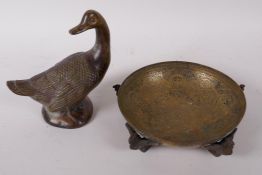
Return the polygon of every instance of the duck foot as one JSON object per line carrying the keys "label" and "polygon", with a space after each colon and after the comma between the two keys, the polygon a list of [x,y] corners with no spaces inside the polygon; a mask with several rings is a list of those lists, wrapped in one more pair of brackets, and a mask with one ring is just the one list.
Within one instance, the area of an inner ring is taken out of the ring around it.
{"label": "duck foot", "polygon": [[232,132],[221,140],[217,142],[204,146],[202,148],[207,150],[216,157],[218,157],[222,155],[231,155],[233,153],[234,141],[233,143],[234,134],[236,133],[237,129],[236,127]]}
{"label": "duck foot", "polygon": [[42,113],[45,121],[49,124],[56,127],[68,129],[72,129],[81,127],[88,123],[92,115],[93,111],[93,107],[92,103],[88,97],[79,104],[75,106],[70,108],[63,112],[49,112],[44,106],[42,109]]}
{"label": "duck foot", "polygon": [[137,134],[137,132],[127,123],[126,122],[126,126],[130,134],[129,140],[128,141],[130,145],[130,149],[134,150],[138,150],[139,149],[140,151],[145,152],[149,150],[152,146],[159,146],[160,144],[154,141],[150,140],[146,138],[144,138]]}

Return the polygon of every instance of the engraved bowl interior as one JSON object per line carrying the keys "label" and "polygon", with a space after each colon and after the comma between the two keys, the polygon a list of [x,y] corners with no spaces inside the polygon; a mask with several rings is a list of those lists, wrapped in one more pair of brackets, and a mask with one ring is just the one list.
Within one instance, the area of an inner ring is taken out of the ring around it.
{"label": "engraved bowl interior", "polygon": [[240,122],[245,112],[246,104],[244,93],[236,82],[224,74],[216,70],[209,67],[194,63],[174,61],[159,63],[147,66],[136,71],[128,77],[122,84],[118,92],[118,101],[120,110],[128,122],[137,132],[146,137],[166,145],[191,146],[198,146],[212,143],[221,139],[233,130]]}

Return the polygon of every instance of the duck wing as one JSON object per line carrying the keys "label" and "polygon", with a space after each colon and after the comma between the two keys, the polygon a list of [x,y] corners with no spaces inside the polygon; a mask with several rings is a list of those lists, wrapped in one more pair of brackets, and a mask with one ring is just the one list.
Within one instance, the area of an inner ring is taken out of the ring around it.
{"label": "duck wing", "polygon": [[86,57],[85,53],[78,53],[68,57],[48,70],[36,76],[31,78],[33,87],[37,87],[38,94],[37,92],[33,97],[34,99],[47,106],[50,111],[58,111],[71,106],[81,101],[86,97],[87,93],[91,91],[97,84],[98,76],[94,68],[91,63]]}
{"label": "duck wing", "polygon": [[50,102],[47,106],[48,110],[52,112],[59,111],[61,111],[66,108],[74,105],[78,103],[84,99],[87,93],[87,91],[85,87],[80,85],[78,86],[71,84],[68,83],[56,91],[56,96],[53,97]]}

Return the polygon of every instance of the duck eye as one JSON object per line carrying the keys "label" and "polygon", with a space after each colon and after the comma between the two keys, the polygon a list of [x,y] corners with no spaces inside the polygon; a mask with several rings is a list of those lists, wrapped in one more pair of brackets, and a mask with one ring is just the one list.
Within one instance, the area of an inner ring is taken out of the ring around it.
{"label": "duck eye", "polygon": [[97,21],[96,16],[94,14],[90,14],[88,17],[88,21],[92,24],[95,24]]}

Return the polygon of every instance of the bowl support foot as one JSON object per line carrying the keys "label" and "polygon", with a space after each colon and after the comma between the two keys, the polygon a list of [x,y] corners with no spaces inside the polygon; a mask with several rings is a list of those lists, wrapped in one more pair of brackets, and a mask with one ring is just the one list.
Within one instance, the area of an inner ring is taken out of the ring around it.
{"label": "bowl support foot", "polygon": [[135,150],[139,150],[143,152],[144,152],[148,151],[151,147],[155,146],[159,146],[160,145],[159,143],[146,138],[141,136],[127,123],[126,122],[126,126],[129,132],[130,136],[128,141],[130,145],[130,149]]}
{"label": "bowl support foot", "polygon": [[231,155],[233,152],[234,142],[233,140],[235,132],[236,134],[237,129],[236,127],[233,131],[221,140],[214,143],[208,145],[202,146],[202,148],[207,150],[216,157],[218,157],[222,155]]}

